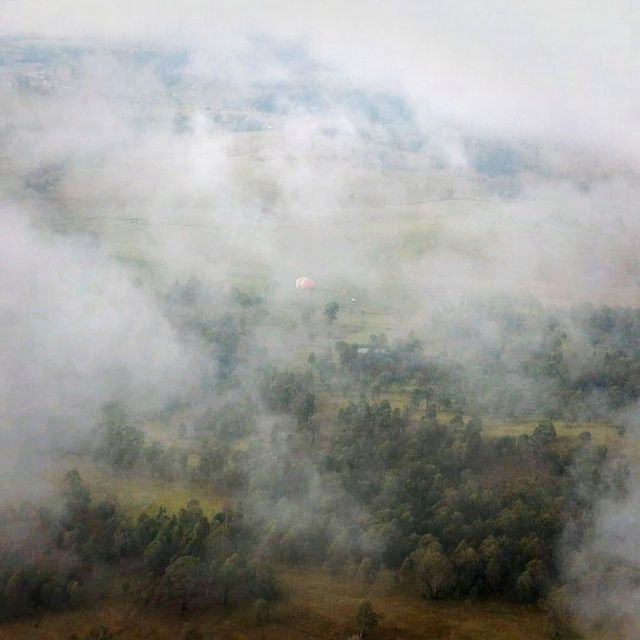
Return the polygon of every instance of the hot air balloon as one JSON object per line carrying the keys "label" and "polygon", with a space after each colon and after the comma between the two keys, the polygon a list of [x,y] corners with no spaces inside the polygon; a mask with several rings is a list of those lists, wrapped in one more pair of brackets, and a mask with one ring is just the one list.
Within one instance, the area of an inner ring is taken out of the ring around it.
{"label": "hot air balloon", "polygon": [[315,286],[315,281],[308,277],[298,277],[295,282],[296,289],[313,289]]}

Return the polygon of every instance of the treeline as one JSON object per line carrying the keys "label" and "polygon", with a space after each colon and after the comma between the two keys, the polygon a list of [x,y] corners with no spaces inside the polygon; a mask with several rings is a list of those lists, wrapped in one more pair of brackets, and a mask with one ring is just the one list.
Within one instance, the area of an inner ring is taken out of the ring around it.
{"label": "treeline", "polygon": [[[640,398],[640,309],[582,306],[564,310],[509,300],[470,301],[440,311],[426,321],[418,339],[414,335],[392,342],[383,334],[372,335],[365,345],[338,341],[333,350],[310,355],[308,372],[313,375],[313,384],[330,389],[351,388],[374,394],[398,388],[418,388],[442,409],[507,417],[535,415],[581,422],[601,419]],[[165,298],[167,314],[179,328],[199,340],[214,367],[203,382],[203,388],[232,389],[248,383],[240,379],[242,362],[264,363],[266,356],[254,331],[271,312],[270,300],[234,289],[231,293],[209,290],[203,283],[195,280],[175,285]],[[300,322],[307,325],[309,308],[304,307]],[[290,321],[296,324],[296,319],[282,316],[282,322]],[[263,386],[264,373],[259,374]]]}
{"label": "treeline", "polygon": [[247,454],[232,447],[233,440],[252,432],[257,408],[252,408],[243,399],[237,405],[225,404],[218,412],[207,411],[198,422],[196,432],[200,437],[196,464],[189,466],[189,450],[184,446],[165,446],[158,441],[147,442],[143,431],[135,425],[123,407],[114,403],[107,404],[103,409],[102,419],[94,434],[93,455],[96,463],[108,465],[115,473],[143,473],[155,478],[170,482],[175,481],[191,482],[229,492],[236,492],[246,486]]}
{"label": "treeline", "polygon": [[[372,403],[363,395],[358,402],[346,403],[326,431],[322,446],[310,446],[313,437],[302,421],[284,421],[273,431],[269,447],[253,444],[243,455],[232,491],[243,500],[242,513],[225,511],[208,518],[195,501],[173,516],[163,509],[131,519],[112,498],[94,502],[76,470],[66,475],[61,508],[30,508],[3,513],[3,552],[0,567],[0,614],[6,617],[72,606],[101,597],[109,591],[107,575],[121,575],[123,585],[136,582],[135,597],[145,603],[167,602],[178,609],[217,602],[225,606],[254,601],[268,602],[279,595],[275,577],[268,563],[324,565],[336,573],[347,572],[372,582],[383,567],[395,571],[400,586],[428,598],[502,596],[530,603],[543,598],[558,581],[557,549],[561,533],[577,548],[590,525],[594,502],[599,495],[623,496],[627,470],[623,467],[602,473],[609,453],[585,436],[572,447],[559,446],[552,421],[542,421],[529,435],[484,439],[482,420],[457,414],[441,422],[435,403],[399,410],[386,401]],[[206,445],[192,472],[204,482],[220,482],[219,471],[228,464],[220,450]],[[23,530],[39,544],[9,544]],[[110,427],[127,430],[133,427],[113,418]],[[113,453],[113,461],[133,460]]]}
{"label": "treeline", "polygon": [[526,415],[543,415],[548,418],[587,422],[602,419],[636,401],[640,396],[640,314],[639,310],[583,307],[551,312],[540,307],[520,310],[509,304],[479,305],[469,309],[455,309],[433,320],[424,342],[412,337],[391,344],[383,334],[371,336],[367,344],[336,343],[335,356],[313,354],[309,367],[325,382],[332,375],[339,386],[357,387],[368,393],[379,393],[395,389],[416,388],[428,402],[434,402],[444,410],[514,417]]}
{"label": "treeline", "polygon": [[[119,405],[107,405],[93,442],[95,460],[108,465],[117,473],[143,473],[168,481],[187,481],[210,487],[236,500],[242,513],[226,511],[208,518],[194,502],[173,516],[163,509],[132,519],[112,500],[93,501],[76,471],[67,475],[61,510],[28,509],[6,515],[5,527],[35,532],[37,547],[8,544],[0,557],[0,613],[6,616],[74,605],[105,593],[102,567],[142,582],[136,596],[147,602],[170,601],[180,608],[202,603],[268,601],[278,594],[273,572],[264,564],[318,565],[373,581],[382,568],[393,570],[401,587],[428,598],[499,596],[535,603],[559,582],[558,542],[580,547],[589,527],[598,496],[623,496],[628,472],[623,465],[603,471],[610,464],[608,449],[593,443],[587,430],[573,444],[558,443],[553,419],[590,419],[633,401],[639,395],[640,313],[617,310],[574,310],[550,319],[542,310],[482,309],[472,318],[483,322],[470,328],[469,319],[447,318],[457,345],[464,334],[472,346],[462,356],[444,348],[437,357],[414,337],[391,344],[383,335],[372,336],[366,346],[337,342],[335,350],[311,355],[302,371],[266,365],[231,392],[242,350],[242,313],[254,313],[264,302],[236,295],[237,317],[197,323],[217,362],[217,387],[226,399],[192,423],[191,458],[186,447],[149,442]],[[484,438],[482,414],[545,416],[528,435]],[[384,391],[403,389],[408,401],[402,409],[379,397]],[[340,409],[328,411],[331,396],[339,398]],[[344,402],[344,390],[361,397],[355,402]]]}
{"label": "treeline", "polygon": [[[269,560],[294,564],[325,564],[334,571],[347,570],[372,580],[382,566],[396,570],[400,583],[430,597],[503,595],[525,601],[537,601],[558,578],[555,550],[568,521],[577,545],[588,524],[593,498],[603,492],[623,491],[626,470],[607,475],[601,473],[609,455],[606,448],[592,444],[589,432],[583,432],[573,448],[557,446],[553,421],[544,419],[529,435],[484,439],[480,417],[465,417],[460,408],[469,406],[456,382],[438,366],[427,363],[416,340],[393,347],[377,339],[369,351],[339,347],[344,357],[337,367],[363,367],[362,357],[378,358],[376,372],[393,364],[401,381],[421,381],[424,386],[412,388],[406,408],[393,408],[388,401],[371,402],[364,396],[341,407],[335,416],[318,417],[317,357],[309,359],[307,371],[295,372],[264,366],[258,377],[260,401],[271,413],[287,418],[273,423],[270,436],[247,440],[244,448],[232,446],[237,434],[251,433],[238,425],[254,423],[259,406],[254,403],[243,414],[226,409],[205,419],[208,424],[218,424],[226,413],[245,416],[230,430],[211,441],[201,442],[196,462],[188,466],[183,452],[176,453],[176,477],[207,485],[243,501],[250,529],[261,536],[260,552]],[[99,457],[116,468],[136,464],[161,477],[168,450],[145,442],[118,409],[108,409],[98,447]],[[443,404],[447,410],[446,422],[438,418]],[[349,373],[363,385],[363,374]]]}
{"label": "treeline", "polygon": [[516,305],[511,302],[493,302],[468,306],[437,317],[432,323],[430,348],[446,351],[451,361],[462,368],[468,399],[482,412],[512,417],[527,414],[542,414],[550,418],[581,422],[602,419],[635,402],[640,396],[640,309],[582,306],[569,309],[550,309],[535,305]]}
{"label": "treeline", "polygon": [[[259,600],[270,601],[279,594],[272,569],[254,559],[253,551],[257,538],[239,513],[224,510],[208,519],[196,501],[192,501],[177,514],[171,515],[161,507],[154,515],[142,514],[135,520],[122,511],[115,500],[93,501],[78,472],[74,470],[66,474],[62,496],[63,501],[59,514],[43,506],[35,509],[26,504],[19,512],[8,511],[2,514],[4,551],[0,565],[0,615],[5,618],[77,605],[104,596],[109,590],[108,577],[114,573],[123,577],[123,589],[127,590],[131,580],[137,581],[136,597],[145,603],[167,603],[183,609],[191,605],[220,603],[227,607],[237,603]],[[29,538],[38,541],[37,550],[18,535],[22,531],[29,531]]]}
{"label": "treeline", "polygon": [[122,406],[116,403],[110,403],[104,406],[101,421],[94,433],[93,456],[97,463],[109,465],[115,472],[128,472],[134,469],[146,470],[153,477],[170,481],[185,477],[188,469],[188,454],[186,449],[174,446],[166,447],[158,442],[146,443],[143,431],[132,423],[128,415]]}
{"label": "treeline", "polygon": [[493,440],[482,437],[482,420],[457,414],[442,424],[432,403],[416,423],[407,411],[392,408],[388,401],[372,403],[363,398],[342,408],[328,435],[327,447],[308,451],[309,435],[299,428],[273,444],[279,452],[278,463],[253,462],[261,471],[252,476],[248,493],[260,496],[260,507],[254,510],[264,535],[263,552],[274,561],[299,565],[323,563],[334,572],[346,571],[372,581],[382,566],[396,570],[399,583],[428,598],[498,595],[529,602],[539,600],[558,579],[559,569],[556,555],[559,539],[568,521],[572,522],[575,545],[589,526],[589,515],[598,494],[623,491],[626,471],[623,467],[605,476],[601,471],[609,456],[605,447],[593,445],[586,433],[573,448],[559,447],[552,421],[543,421],[530,434]]}

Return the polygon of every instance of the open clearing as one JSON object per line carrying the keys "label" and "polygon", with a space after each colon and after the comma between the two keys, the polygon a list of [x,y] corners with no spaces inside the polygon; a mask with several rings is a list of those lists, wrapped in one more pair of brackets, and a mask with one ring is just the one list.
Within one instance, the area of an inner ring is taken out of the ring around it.
{"label": "open clearing", "polygon": [[371,586],[357,580],[333,576],[323,570],[281,568],[281,583],[285,591],[284,599],[272,607],[269,622],[261,627],[255,624],[251,610],[245,607],[228,611],[217,604],[208,609],[187,611],[178,616],[173,609],[141,608],[119,599],[105,601],[92,608],[46,615],[36,628],[32,620],[20,620],[0,626],[0,638],[10,640],[42,640],[67,639],[71,633],[89,629],[93,624],[106,624],[114,631],[122,631],[117,637],[129,640],[152,639],[156,640],[175,639],[187,622],[216,640],[299,640],[344,639],[357,630],[353,621],[358,603],[365,598],[371,600],[376,611],[382,615],[380,625],[369,637],[373,640],[416,640],[420,639],[447,640],[543,640],[544,615],[534,607],[491,600],[475,602],[452,601],[444,602],[425,601],[412,596],[398,593],[391,574],[384,574]]}
{"label": "open clearing", "polygon": [[72,468],[76,468],[91,492],[93,499],[100,500],[113,495],[127,512],[134,517],[144,512],[148,513],[155,512],[160,505],[170,513],[176,513],[192,499],[197,500],[207,515],[221,511],[223,499],[212,491],[195,484],[157,480],[146,476],[125,474],[118,475],[75,456],[68,456],[62,460],[58,469],[48,471],[48,476],[54,485],[60,484],[65,473]]}

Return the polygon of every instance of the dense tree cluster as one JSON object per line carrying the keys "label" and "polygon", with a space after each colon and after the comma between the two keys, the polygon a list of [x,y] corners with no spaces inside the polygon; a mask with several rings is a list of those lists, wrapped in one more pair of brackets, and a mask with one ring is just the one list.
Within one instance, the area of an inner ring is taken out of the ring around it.
{"label": "dense tree cluster", "polygon": [[[572,485],[572,454],[557,453],[553,424],[543,421],[528,438],[489,441],[482,437],[482,421],[455,415],[447,425],[427,415],[416,424],[386,401],[370,404],[364,398],[341,409],[328,451],[319,458],[319,478],[314,480],[308,466],[300,465],[300,453],[291,450],[286,475],[294,474],[295,481],[273,475],[260,486],[275,503],[268,521],[267,551],[278,561],[301,564],[323,562],[338,571],[349,567],[364,578],[374,576],[380,565],[398,569],[400,581],[423,595],[435,598],[457,595],[504,594],[530,602],[544,594],[551,578],[556,577],[554,550],[566,518],[566,496]],[[487,482],[487,477],[510,464],[538,475],[538,483],[522,478]],[[324,504],[306,505],[307,488],[315,482],[323,485]],[[580,456],[602,463],[588,442],[580,444]]]}
{"label": "dense tree cluster", "polygon": [[415,388],[414,403],[435,402],[441,409],[514,417],[526,415],[543,415],[549,418],[583,422],[600,419],[640,398],[640,347],[637,333],[640,329],[640,314],[639,310],[583,307],[551,312],[538,307],[515,308],[511,305],[484,304],[468,310],[456,309],[434,320],[429,340],[423,343],[413,338],[390,344],[384,335],[372,336],[367,344],[361,345],[338,342],[335,347],[344,384],[358,384],[361,388],[377,392],[411,386]]}
{"label": "dense tree cluster", "polygon": [[[438,356],[413,337],[392,343],[383,334],[371,336],[367,344],[336,343],[335,349],[310,354],[304,367],[290,370],[272,364],[260,365],[248,384],[234,384],[243,349],[241,319],[263,305],[263,300],[235,291],[236,314],[204,320],[188,308],[204,296],[195,282],[176,293],[186,309],[184,321],[201,333],[216,362],[215,390],[222,392],[181,433],[177,446],[151,441],[119,404],[107,404],[95,434],[94,459],[120,475],[143,473],[156,479],[208,487],[229,497],[238,507],[208,517],[194,501],[174,515],[161,508],[133,519],[112,499],[94,501],[76,471],[67,474],[60,510],[27,508],[6,515],[4,525],[33,532],[40,546],[7,544],[0,555],[0,614],[7,616],[69,606],[101,595],[108,587],[99,578],[105,566],[142,581],[137,593],[148,603],[167,602],[179,609],[205,603],[252,603],[257,624],[264,624],[278,589],[269,563],[325,566],[335,573],[346,572],[372,583],[382,568],[393,570],[400,587],[426,598],[501,596],[524,602],[539,602],[561,581],[557,553],[560,540],[577,548],[587,541],[599,497],[623,498],[629,471],[584,429],[571,443],[559,439],[553,420],[588,420],[640,398],[640,312],[587,308],[559,313],[552,318],[535,308],[524,312],[502,307],[479,310],[485,333],[490,324],[495,339],[489,344],[473,334],[481,330],[464,318],[451,318],[446,327],[457,343],[468,338],[473,345],[458,362],[445,348]],[[486,437],[482,417],[532,415],[538,416],[536,427],[518,436]],[[378,620],[368,602],[357,612],[360,633],[368,633]],[[186,407],[178,403],[161,417],[166,423]]]}
{"label": "dense tree cluster", "polygon": [[226,606],[242,601],[271,600],[277,596],[278,591],[273,572],[269,567],[256,561],[252,552],[256,542],[256,534],[245,523],[241,514],[230,511],[221,512],[208,519],[196,501],[192,501],[176,514],[170,515],[162,507],[153,515],[143,513],[134,521],[122,511],[115,500],[93,501],[78,472],[73,469],[65,477],[61,514],[43,508],[36,510],[26,505],[20,513],[7,513],[2,524],[27,530],[40,545],[36,554],[32,546],[14,537],[3,536],[3,541],[14,540],[2,557],[0,568],[0,614],[5,617],[74,605],[104,595],[109,587],[102,578],[102,567],[111,566],[127,575],[134,574],[145,578],[140,592],[145,602],[169,602],[183,609],[192,604],[220,602]]}
{"label": "dense tree cluster", "polygon": [[117,473],[126,473],[138,468],[148,472],[152,477],[170,481],[186,476],[188,458],[186,450],[175,447],[167,447],[156,441],[146,444],[143,431],[134,425],[121,405],[114,403],[104,406],[101,422],[97,429],[95,445],[93,451],[96,462],[110,466]]}
{"label": "dense tree cluster", "polygon": [[427,358],[423,351],[423,347],[419,340],[412,338],[390,345],[385,335],[371,335],[367,345],[361,345],[338,342],[336,348],[341,371],[346,376],[343,382],[349,385],[358,384],[361,388],[378,392],[398,387],[402,388],[413,384],[421,390],[421,400],[438,402],[442,407],[465,410],[465,402],[463,382],[457,365],[434,358]]}
{"label": "dense tree cluster", "polygon": [[434,342],[455,345],[448,360],[460,369],[467,397],[481,412],[510,416],[538,414],[575,421],[588,421],[602,418],[640,398],[640,311],[636,309],[583,306],[566,310],[558,309],[551,311],[535,305],[517,307],[506,303],[479,304],[470,309],[436,318],[432,326]]}

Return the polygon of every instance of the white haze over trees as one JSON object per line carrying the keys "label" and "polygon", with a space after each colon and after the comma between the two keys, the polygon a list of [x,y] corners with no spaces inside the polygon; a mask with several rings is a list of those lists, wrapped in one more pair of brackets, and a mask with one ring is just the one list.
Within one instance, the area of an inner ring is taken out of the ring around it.
{"label": "white haze over trees", "polygon": [[[50,448],[89,432],[103,403],[117,399],[144,410],[160,407],[180,394],[195,392],[208,367],[198,349],[171,326],[153,292],[196,276],[210,285],[223,285],[236,270],[262,273],[276,284],[276,295],[287,298],[297,275],[309,275],[321,282],[351,282],[363,290],[383,290],[408,301],[408,329],[425,330],[427,314],[470,298],[497,295],[532,298],[563,307],[578,303],[639,305],[640,159],[640,8],[633,0],[481,2],[198,2],[0,0],[0,471],[1,497],[12,494],[11,480]],[[624,506],[603,504],[590,555],[619,558],[639,568],[640,481],[633,473],[630,495]],[[637,618],[640,591],[623,578],[605,593],[585,590],[583,614],[615,607]],[[397,244],[410,244],[417,219],[428,251],[410,252],[397,262]],[[140,282],[137,260],[155,267],[150,281]],[[568,560],[570,575],[579,575],[590,556]],[[627,417],[628,431],[637,431],[637,415]]]}

